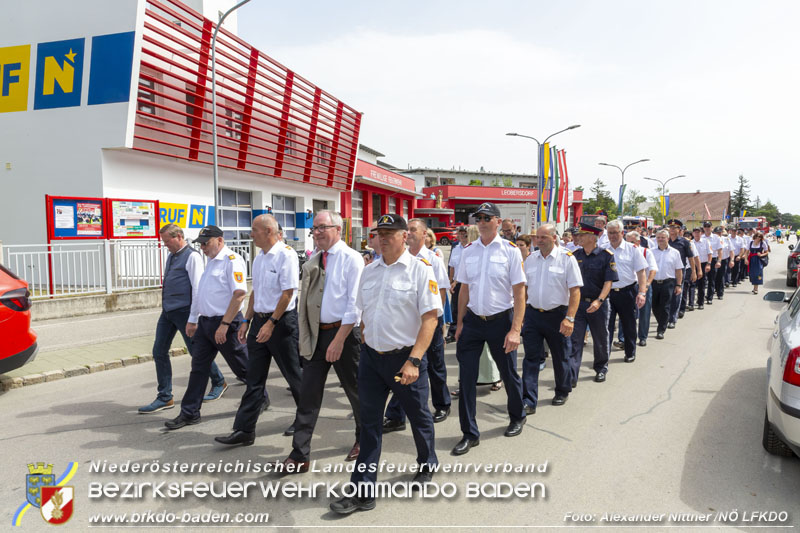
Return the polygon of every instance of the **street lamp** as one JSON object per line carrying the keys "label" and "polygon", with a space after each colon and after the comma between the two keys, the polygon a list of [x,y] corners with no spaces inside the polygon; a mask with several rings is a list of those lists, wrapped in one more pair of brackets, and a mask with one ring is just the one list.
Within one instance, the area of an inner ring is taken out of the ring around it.
{"label": "street lamp", "polygon": [[216,67],[215,54],[217,34],[224,21],[228,15],[250,1],[251,0],[242,0],[225,12],[220,18],[213,33],[211,41],[211,79],[212,101],[212,151],[213,183],[214,213],[216,225],[220,225],[221,221],[216,219],[218,216],[218,149],[217,124],[217,104],[216,81]]}
{"label": "street lamp", "polygon": [[[568,127],[564,129],[558,131],[546,137],[543,143],[541,143],[534,137],[517,133],[506,133],[507,136],[521,137],[533,140],[537,145],[537,158],[540,151],[541,146],[547,142],[551,138],[558,134],[574,129],[581,127],[579,124],[575,124]],[[537,168],[541,162],[537,161]],[[537,206],[537,210],[543,206]],[[540,190],[539,195],[543,194]]]}
{"label": "street lamp", "polygon": [[[600,162],[599,165],[606,166],[614,167],[620,170],[622,179],[621,186],[621,190],[624,194],[624,174],[627,169],[631,166],[640,163],[650,161],[649,159],[642,159],[637,161],[633,162],[622,168],[616,165]],[[624,195],[620,202],[620,209],[619,216],[621,217],[624,212]]]}
{"label": "street lamp", "polygon": [[[679,178],[686,177],[685,175],[679,175],[668,179],[665,181],[647,177],[645,177],[642,179],[658,182],[661,186],[661,197],[664,197],[665,195],[666,184],[675,179]],[[668,211],[665,215],[665,223],[667,214],[668,215]]]}

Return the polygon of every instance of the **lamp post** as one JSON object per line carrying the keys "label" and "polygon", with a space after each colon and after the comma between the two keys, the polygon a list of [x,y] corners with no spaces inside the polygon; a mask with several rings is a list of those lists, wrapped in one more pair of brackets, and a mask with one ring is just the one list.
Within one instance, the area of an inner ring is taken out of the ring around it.
{"label": "lamp post", "polygon": [[[558,134],[562,133],[569,130],[575,129],[580,127],[580,124],[575,124],[551,134],[545,138],[544,142],[540,143],[535,137],[517,133],[506,133],[507,136],[512,136],[525,138],[533,140],[537,145],[537,159],[540,150],[539,150],[542,145],[546,143],[551,138]],[[537,205],[537,210],[542,208],[542,206]],[[542,163],[537,160],[537,169],[539,163]],[[539,195],[543,194],[540,190]]]}
{"label": "lamp post", "polygon": [[[679,175],[668,179],[665,181],[647,177],[645,177],[642,179],[653,181],[659,183],[661,186],[661,197],[664,197],[665,195],[666,184],[675,179],[679,178],[686,177],[685,175]],[[666,216],[668,215],[668,211],[664,215],[666,223]]]}
{"label": "lamp post", "polygon": [[242,0],[225,12],[220,18],[213,33],[210,46],[211,50],[211,80],[212,102],[212,153],[213,181],[214,214],[216,225],[220,225],[222,221],[217,221],[218,213],[218,154],[217,119],[216,67],[215,52],[217,35],[221,26],[229,14],[241,7],[251,0]]}
{"label": "lamp post", "polygon": [[643,159],[636,161],[629,164],[623,168],[620,168],[619,166],[602,162],[598,163],[599,165],[606,166],[614,167],[620,170],[622,179],[621,184],[621,190],[623,193],[623,197],[621,198],[620,207],[618,215],[622,218],[624,211],[624,174],[627,169],[631,166],[640,163],[650,161],[649,159]]}

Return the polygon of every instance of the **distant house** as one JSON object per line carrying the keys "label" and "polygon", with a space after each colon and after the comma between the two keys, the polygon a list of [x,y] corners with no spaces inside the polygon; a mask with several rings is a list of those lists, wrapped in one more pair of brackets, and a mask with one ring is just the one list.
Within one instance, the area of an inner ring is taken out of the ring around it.
{"label": "distant house", "polygon": [[689,229],[701,226],[703,221],[710,220],[715,226],[722,224],[723,213],[728,214],[727,210],[730,203],[731,195],[730,191],[716,192],[702,192],[698,191],[693,193],[669,193],[669,218],[674,217],[680,218]]}

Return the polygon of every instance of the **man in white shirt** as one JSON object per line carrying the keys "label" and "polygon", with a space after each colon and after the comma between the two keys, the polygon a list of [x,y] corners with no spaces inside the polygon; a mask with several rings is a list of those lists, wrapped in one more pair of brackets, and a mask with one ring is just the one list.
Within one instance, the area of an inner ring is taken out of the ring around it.
{"label": "man in white shirt", "polygon": [[732,246],[734,257],[734,265],[730,272],[728,282],[734,287],[738,286],[740,275],[740,268],[742,263],[741,259],[744,241],[737,233],[737,229],[731,228],[729,234],[729,238]]}
{"label": "man in white shirt", "polygon": [[541,361],[544,355],[544,340],[548,343],[552,353],[555,379],[555,395],[551,404],[558,406],[563,405],[572,391],[568,340],[572,334],[574,322],[580,299],[580,288],[583,284],[579,266],[571,252],[562,247],[555,246],[556,232],[553,224],[544,224],[537,229],[535,241],[538,248],[529,255],[524,264],[527,283],[527,304],[522,332],[525,355],[523,362],[523,399],[527,414],[535,414],[538,401],[538,381]]}
{"label": "man in white shirt", "polygon": [[189,318],[186,327],[187,336],[193,337],[192,366],[186,391],[181,404],[181,414],[174,419],[164,423],[168,430],[173,430],[200,422],[200,409],[214,358],[220,352],[236,376],[245,381],[248,356],[246,346],[239,342],[237,332],[243,318],[241,310],[247,290],[245,260],[225,245],[222,230],[214,225],[204,227],[196,240],[207,257],[208,262],[198,284],[197,298],[193,299]]}
{"label": "man in white shirt", "polygon": [[649,334],[649,330],[652,306],[652,284],[658,269],[656,262],[651,249],[642,246],[642,240],[638,232],[634,231],[626,234],[626,240],[635,246],[641,251],[647,263],[645,287],[646,287],[645,304],[637,311],[638,329],[638,346],[646,346],[646,341]]}
{"label": "man in white shirt", "polygon": [[[426,354],[432,404],[434,408],[433,421],[438,424],[449,416],[451,403],[451,396],[447,386],[447,374],[444,356],[443,317],[439,315],[437,326]],[[424,245],[427,228],[426,221],[414,217],[407,222],[407,239],[408,251],[412,256],[423,259],[432,268],[437,285],[443,289],[438,292],[444,309],[446,295],[445,288],[449,286],[449,277],[442,261],[437,255]],[[406,416],[398,397],[393,396],[386,408],[385,420],[383,427],[384,433],[405,429],[405,422]]]}
{"label": "man in white shirt", "polygon": [[479,443],[479,433],[476,418],[476,387],[481,353],[486,342],[500,373],[508,398],[507,406],[511,422],[503,435],[510,437],[520,435],[526,416],[522,400],[522,383],[516,367],[517,353],[525,305],[524,294],[525,277],[522,266],[522,256],[515,243],[500,238],[497,232],[500,222],[500,210],[494,203],[484,202],[474,214],[480,235],[479,239],[469,244],[463,251],[456,277],[460,284],[458,323],[456,334],[460,389],[459,416],[463,438],[452,450],[453,455],[463,455]]}
{"label": "man in white shirt", "polygon": [[610,245],[606,227],[607,225],[607,219],[605,215],[600,215],[595,218],[593,225],[597,228],[599,228],[603,230],[597,242],[597,247],[603,249],[607,249]]}
{"label": "man in white shirt", "polygon": [[[381,245],[381,259],[370,264],[362,275],[356,304],[362,311],[364,343],[358,378],[362,422],[361,447],[350,481],[358,487],[359,495],[343,498],[330,504],[330,509],[337,514],[349,514],[357,510],[372,510],[375,506],[374,491],[381,452],[383,410],[389,391],[398,399],[410,421],[417,451],[417,472],[412,482],[412,491],[432,480],[432,467],[438,464],[434,446],[434,423],[428,407],[427,352],[443,308],[440,293],[430,262],[414,256],[405,249],[408,226],[402,216],[387,213],[379,219],[376,229]],[[419,235],[424,240],[424,231]]]}
{"label": "man in white shirt", "polygon": [[[464,247],[469,244],[468,231],[469,225],[462,225],[457,228],[458,243],[452,247],[448,265],[450,284],[449,289],[451,293],[451,312],[453,316],[453,322],[450,324],[445,342],[450,343],[455,342],[455,335],[458,319],[458,294],[460,290],[460,284],[455,280],[455,276]],[[444,286],[440,290],[445,291]]]}
{"label": "man in white shirt", "polygon": [[680,294],[682,287],[684,265],[679,252],[668,244],[670,233],[666,230],[659,230],[656,235],[657,247],[652,250],[658,270],[654,279],[653,300],[653,312],[657,321],[657,339],[663,339],[669,320],[671,303],[675,294]]}
{"label": "man in white shirt", "polygon": [[352,408],[356,429],[356,441],[344,460],[351,461],[358,457],[361,426],[357,380],[360,345],[357,326],[361,319],[361,312],[356,303],[359,281],[365,264],[359,253],[347,246],[341,239],[343,221],[339,213],[323,210],[316,213],[311,230],[320,251],[303,265],[303,282],[298,305],[299,321],[300,353],[306,360],[303,366],[302,381],[291,454],[282,463],[282,473],[303,473],[308,471],[312,436],[321,408],[327,376],[332,365]]}
{"label": "man in white shirt", "polygon": [[714,228],[714,235],[719,239],[720,247],[718,254],[717,269],[714,282],[718,300],[723,300],[724,293],[726,274],[729,269],[733,267],[733,251],[728,240],[724,235],[724,228],[718,226]]}
{"label": "man in white shirt", "polygon": [[623,226],[621,220],[614,220],[607,225],[607,232],[609,239],[609,250],[613,252],[619,279],[613,282],[609,296],[610,305],[609,324],[609,339],[613,340],[617,314],[620,318],[620,326],[623,332],[625,357],[624,361],[629,363],[635,361],[636,355],[636,311],[644,306],[647,294],[645,272],[648,265],[642,253],[630,243],[623,240]]}
{"label": "man in white shirt", "polygon": [[[265,386],[271,362],[274,358],[279,369],[289,385],[296,407],[299,403],[302,370],[299,365],[296,296],[299,285],[299,260],[296,252],[280,240],[278,223],[272,215],[264,214],[255,218],[252,223],[252,240],[260,250],[252,265],[253,289],[243,322],[238,331],[239,341],[247,343],[248,350],[247,387],[236,415],[232,433],[225,437],[216,437],[215,441],[228,445],[241,444],[245,446],[253,444],[255,437],[255,427],[264,404]],[[294,422],[283,434],[289,436],[294,434],[295,428]]]}

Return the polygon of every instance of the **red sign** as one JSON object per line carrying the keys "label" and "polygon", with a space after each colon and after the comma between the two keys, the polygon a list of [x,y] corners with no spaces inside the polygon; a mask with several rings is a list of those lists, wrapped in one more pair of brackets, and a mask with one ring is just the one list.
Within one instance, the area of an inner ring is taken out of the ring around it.
{"label": "red sign", "polygon": [[437,191],[441,190],[444,198],[448,200],[504,200],[532,202],[535,203],[537,198],[537,190],[532,188],[487,187],[473,186],[446,185],[446,186],[424,188],[422,192],[427,199],[432,194],[436,195]]}
{"label": "red sign", "polygon": [[374,182],[378,182],[415,192],[415,181],[407,177],[387,170],[372,164],[365,162],[361,160],[357,160],[356,171],[356,176],[365,178]]}

